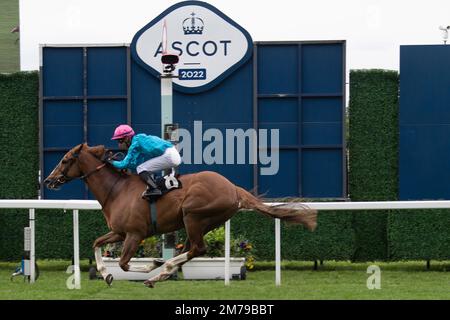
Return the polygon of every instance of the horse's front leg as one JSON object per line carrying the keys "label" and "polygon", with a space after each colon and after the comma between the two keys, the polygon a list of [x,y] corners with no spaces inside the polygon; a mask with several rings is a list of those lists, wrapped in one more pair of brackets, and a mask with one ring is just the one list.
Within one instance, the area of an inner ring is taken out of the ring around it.
{"label": "horse's front leg", "polygon": [[112,276],[106,273],[106,269],[103,262],[101,250],[101,246],[105,244],[118,242],[124,240],[124,237],[121,235],[113,232],[109,232],[109,233],[102,236],[95,240],[93,245],[97,267],[97,269],[101,274],[104,280],[109,284],[111,284],[112,280]]}

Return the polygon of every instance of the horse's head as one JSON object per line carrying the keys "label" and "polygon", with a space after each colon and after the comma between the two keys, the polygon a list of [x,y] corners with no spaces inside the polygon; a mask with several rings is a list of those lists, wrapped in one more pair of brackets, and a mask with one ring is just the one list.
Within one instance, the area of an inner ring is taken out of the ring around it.
{"label": "horse's head", "polygon": [[73,148],[68,152],[64,156],[50,174],[44,181],[47,188],[57,190],[64,184],[74,179],[82,177],[84,173],[82,171],[79,165],[79,156],[84,152],[88,152],[92,155],[99,160],[101,160],[107,150],[103,147],[105,146],[88,147],[87,144],[80,144]]}

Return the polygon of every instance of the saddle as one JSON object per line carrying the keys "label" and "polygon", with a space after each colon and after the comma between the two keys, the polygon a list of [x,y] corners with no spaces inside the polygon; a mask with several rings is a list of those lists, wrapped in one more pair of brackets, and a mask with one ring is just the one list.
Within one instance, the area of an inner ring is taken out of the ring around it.
{"label": "saddle", "polygon": [[180,175],[181,174],[175,174],[173,171],[172,173],[159,177],[156,178],[156,183],[159,189],[161,190],[162,194],[158,196],[153,196],[149,199],[147,199],[150,203],[155,202],[160,198],[171,191],[182,188],[182,184],[180,180],[178,179]]}

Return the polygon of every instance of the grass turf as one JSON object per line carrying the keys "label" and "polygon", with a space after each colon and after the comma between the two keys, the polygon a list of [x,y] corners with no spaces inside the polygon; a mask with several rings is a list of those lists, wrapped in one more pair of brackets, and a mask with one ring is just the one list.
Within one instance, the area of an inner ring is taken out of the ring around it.
{"label": "grass turf", "polygon": [[[82,261],[82,275],[81,290],[69,290],[66,286],[66,281],[70,275],[64,272],[69,264],[69,261],[37,261],[41,271],[37,282],[31,285],[23,281],[21,276],[16,277],[12,283],[9,277],[19,263],[0,263],[0,300],[11,299],[17,300],[28,299],[71,299],[106,300],[110,299],[133,300],[147,299],[156,300],[241,300],[264,299],[294,300],[309,299],[397,299],[401,300],[428,299],[450,299],[450,266],[450,262],[438,262],[432,261],[430,270],[427,270],[424,262],[372,263],[327,262],[316,271],[312,270],[312,262],[282,262],[282,286],[276,287],[274,283],[275,273],[271,262],[261,262],[256,265],[256,271],[247,272],[247,280],[232,280],[229,287],[225,287],[223,281],[211,280],[193,281],[171,280],[156,284],[154,289],[146,288],[141,282],[115,281],[110,288],[102,280],[88,280],[88,261]],[[369,290],[366,286],[367,277],[367,266],[375,264],[381,268],[381,289]]]}
{"label": "grass turf", "polygon": [[19,24],[19,0],[1,0],[0,3],[0,73],[7,73],[19,71],[20,68],[19,63],[19,43],[17,40],[19,37],[19,33],[11,33],[11,30]]}

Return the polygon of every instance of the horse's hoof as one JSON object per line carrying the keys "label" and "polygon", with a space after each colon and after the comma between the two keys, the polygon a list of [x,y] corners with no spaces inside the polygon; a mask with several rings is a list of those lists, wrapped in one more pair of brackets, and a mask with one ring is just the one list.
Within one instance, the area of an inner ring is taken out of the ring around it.
{"label": "horse's hoof", "polygon": [[144,283],[145,286],[150,288],[154,288],[154,282],[152,281],[146,280]]}
{"label": "horse's hoof", "polygon": [[106,278],[105,279],[105,280],[109,287],[110,286],[111,286],[113,280],[113,276],[110,274],[108,274]]}

